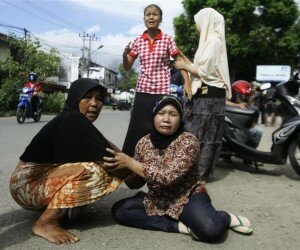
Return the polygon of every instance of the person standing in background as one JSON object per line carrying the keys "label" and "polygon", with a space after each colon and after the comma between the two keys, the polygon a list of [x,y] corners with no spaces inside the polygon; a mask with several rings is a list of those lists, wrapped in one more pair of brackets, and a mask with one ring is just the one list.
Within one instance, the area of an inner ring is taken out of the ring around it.
{"label": "person standing in background", "polygon": [[225,24],[223,16],[215,10],[211,8],[203,8],[194,17],[196,25],[196,29],[200,36],[198,48],[195,55],[193,63],[181,52],[184,61],[175,62],[175,66],[179,69],[188,71],[193,76],[192,85],[185,84],[184,89],[187,94],[189,99],[186,103],[184,109],[184,118],[186,130],[192,133],[198,138],[200,145],[200,158],[198,164],[199,177],[207,179],[212,176],[215,165],[218,159],[221,148],[225,114],[225,100],[231,98],[231,90],[227,58],[227,54],[225,36]]}
{"label": "person standing in background", "polygon": [[[128,155],[133,157],[136,144],[142,137],[150,132],[153,128],[152,113],[157,101],[159,100],[165,95],[170,93],[170,56],[176,60],[180,60],[180,53],[176,46],[172,37],[162,32],[159,28],[159,26],[162,21],[162,11],[159,6],[152,4],[144,8],[144,20],[147,30],[141,35],[134,39],[133,43],[129,43],[125,49],[123,55],[123,64],[125,70],[130,70],[137,57],[139,57],[140,71],[136,88],[136,93],[128,129],[122,151]],[[185,82],[189,81],[189,78],[186,72],[182,72]]]}

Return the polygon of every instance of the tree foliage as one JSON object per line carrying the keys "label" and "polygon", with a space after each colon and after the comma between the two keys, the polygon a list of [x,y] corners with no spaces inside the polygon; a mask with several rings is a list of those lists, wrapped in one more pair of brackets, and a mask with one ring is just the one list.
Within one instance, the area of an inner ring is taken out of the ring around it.
{"label": "tree foliage", "polygon": [[0,62],[0,110],[5,110],[14,109],[18,98],[18,94],[17,90],[27,81],[28,73],[33,71],[37,74],[40,81],[49,76],[57,75],[60,63],[60,59],[57,55],[57,51],[51,48],[50,52],[44,52],[39,41],[29,36],[25,38],[21,39],[16,38],[13,34],[7,38],[11,48],[11,56],[4,62]]}
{"label": "tree foliage", "polygon": [[224,16],[226,23],[226,39],[227,45],[229,66],[232,80],[239,79],[253,80],[255,76],[256,65],[288,65],[295,66],[295,58],[300,49],[299,28],[299,23],[297,23],[299,16],[297,5],[293,0],[182,0],[185,12],[174,19],[175,35],[175,39],[179,48],[192,59],[197,49],[199,37],[196,35],[193,17],[200,9],[207,7],[211,7],[215,9]]}
{"label": "tree foliage", "polygon": [[122,91],[127,91],[132,88],[135,88],[138,76],[138,75],[133,68],[128,71],[125,71],[123,64],[120,64],[118,68],[120,74],[120,78],[118,80],[118,89]]}

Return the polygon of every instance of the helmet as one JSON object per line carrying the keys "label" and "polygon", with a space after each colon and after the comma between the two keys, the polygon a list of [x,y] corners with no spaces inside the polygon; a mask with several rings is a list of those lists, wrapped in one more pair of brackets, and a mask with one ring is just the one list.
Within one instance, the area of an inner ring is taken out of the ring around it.
{"label": "helmet", "polygon": [[242,80],[237,80],[239,81],[235,81],[232,85],[232,91],[247,96],[249,96],[253,94],[253,87],[249,82]]}
{"label": "helmet", "polygon": [[[232,93],[233,99],[235,99],[239,98],[242,101],[247,101],[247,100],[253,93],[253,87],[249,82],[242,80],[237,80],[239,81],[235,81],[232,85]],[[236,100],[232,100],[234,101]]]}
{"label": "helmet", "polygon": [[28,78],[30,82],[32,81],[36,81],[37,80],[37,76],[36,73],[32,72],[30,74],[29,72]]}

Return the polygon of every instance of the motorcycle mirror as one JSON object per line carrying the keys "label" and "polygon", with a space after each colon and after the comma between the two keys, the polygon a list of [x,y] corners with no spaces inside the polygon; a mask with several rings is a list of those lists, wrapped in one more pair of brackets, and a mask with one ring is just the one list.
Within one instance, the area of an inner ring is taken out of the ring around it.
{"label": "motorcycle mirror", "polygon": [[265,90],[270,88],[271,87],[271,83],[265,83],[261,85],[260,88],[261,90]]}

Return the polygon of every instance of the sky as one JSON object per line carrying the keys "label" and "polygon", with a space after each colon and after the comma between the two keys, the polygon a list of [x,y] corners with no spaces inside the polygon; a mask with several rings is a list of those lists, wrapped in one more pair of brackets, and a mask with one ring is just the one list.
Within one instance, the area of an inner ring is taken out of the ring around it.
{"label": "sky", "polygon": [[[40,40],[46,49],[52,47],[57,48],[63,58],[67,55],[82,56],[83,40],[82,36],[87,33],[92,36],[94,33],[97,40],[91,41],[92,60],[96,62],[112,69],[116,69],[122,60],[122,52],[127,44],[146,29],[143,20],[143,11],[146,6],[153,3],[159,5],[163,12],[163,20],[160,28],[166,33],[174,36],[173,22],[173,18],[181,14],[184,10],[180,0],[90,0],[0,0],[0,33],[6,34],[13,32],[20,37],[24,37],[24,28]],[[12,27],[3,27],[3,25],[14,26]],[[88,47],[87,41],[84,46]],[[97,50],[102,44],[102,48]]]}
{"label": "sky", "polygon": [[[91,43],[92,59],[93,61],[110,68],[116,70],[118,65],[122,62],[122,53],[127,43],[128,43],[145,30],[143,19],[143,11],[146,6],[153,3],[159,5],[163,11],[163,19],[161,28],[164,32],[174,36],[173,21],[174,18],[184,12],[181,0],[0,0],[0,33],[6,34],[13,32],[20,37],[24,37],[24,28],[30,31],[31,34],[40,39],[45,49],[53,47],[58,49],[62,57],[66,57],[66,55],[82,56],[83,41],[82,36],[85,32],[91,35],[95,34],[96,39]],[[7,25],[15,27],[3,27],[3,25]],[[299,5],[300,0],[295,0]],[[96,49],[103,45],[102,49]],[[85,47],[89,46],[86,42]]]}

